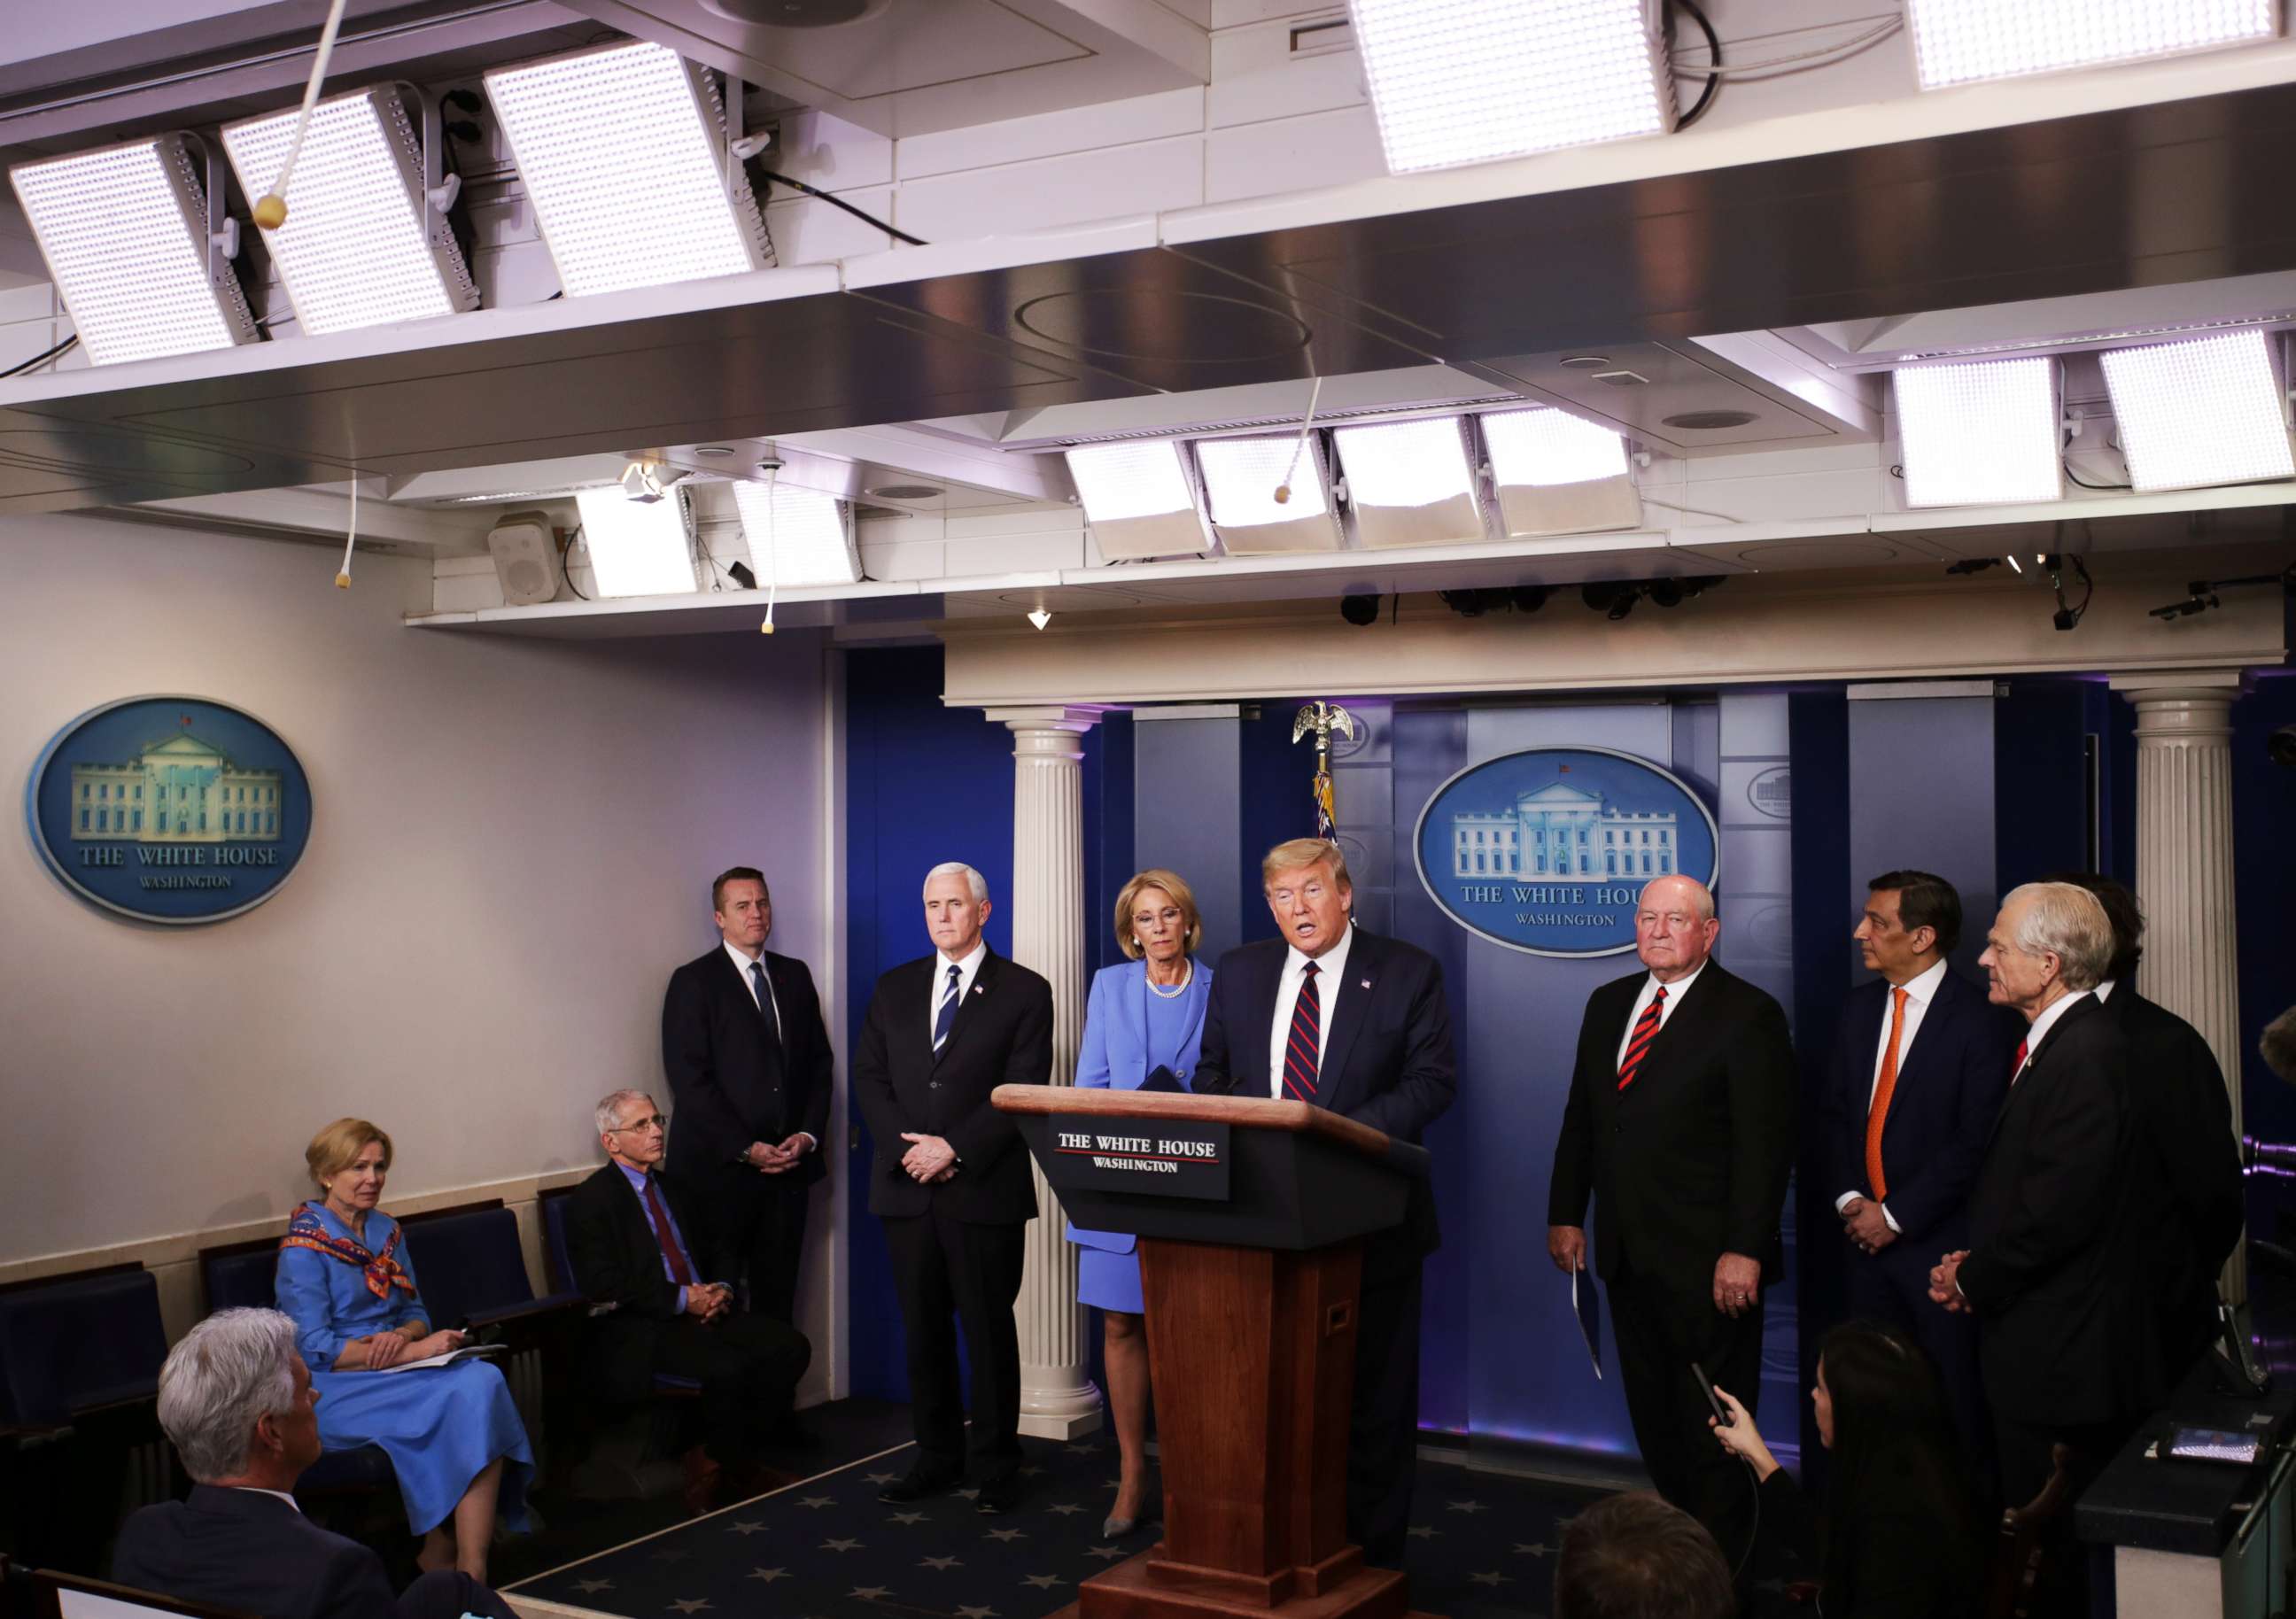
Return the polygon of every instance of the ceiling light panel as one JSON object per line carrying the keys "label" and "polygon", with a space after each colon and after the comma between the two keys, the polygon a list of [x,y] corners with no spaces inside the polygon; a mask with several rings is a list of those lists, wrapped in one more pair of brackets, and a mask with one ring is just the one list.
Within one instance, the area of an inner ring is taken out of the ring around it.
{"label": "ceiling light panel", "polygon": [[1636,528],[1643,523],[1643,510],[1624,439],[1617,433],[1554,408],[1486,413],[1476,417],[1488,458],[1500,530],[1506,537],[1532,537]]}
{"label": "ceiling light panel", "polygon": [[1212,537],[1199,505],[1179,440],[1154,439],[1078,446],[1066,451],[1067,464],[1102,556],[1110,560],[1200,554],[1212,549]]}
{"label": "ceiling light panel", "polygon": [[1452,416],[1337,429],[1333,437],[1359,544],[1373,548],[1474,542],[1488,538],[1462,421]]}
{"label": "ceiling light panel", "polygon": [[1664,132],[1674,123],[1673,89],[1652,9],[1643,0],[1350,0],[1354,28],[1390,171],[1401,174],[1516,157],[1546,150]]}
{"label": "ceiling light panel", "polygon": [[221,225],[220,209],[212,209],[188,137],[172,134],[10,169],[12,184],[92,364],[104,364],[215,349],[253,341],[258,335],[250,311],[226,256],[210,248],[210,233]]}
{"label": "ceiling light panel", "polygon": [[[420,143],[397,86],[379,86],[317,103],[291,178],[286,222],[265,237],[303,331],[311,335],[436,317],[476,307],[480,297],[444,215],[426,199]],[[243,193],[259,197],[270,191],[285,160],[298,115],[291,110],[224,127],[222,138]]]}
{"label": "ceiling light panel", "polygon": [[[1212,522],[1225,549],[1234,555],[1338,550],[1343,537],[1329,495],[1328,478],[1320,446],[1312,437],[1303,450],[1298,433],[1276,437],[1241,437],[1199,440],[1195,445]],[[1278,501],[1275,491],[1288,486],[1289,498]]]}
{"label": "ceiling light panel", "polygon": [[1924,89],[2210,49],[2269,39],[2279,33],[2278,0],[1911,0],[1908,6],[1920,83]]}
{"label": "ceiling light panel", "polygon": [[2031,503],[2060,500],[2062,489],[2060,409],[2056,391],[2057,362],[2046,356],[2017,360],[1899,369],[1893,373],[1893,390],[1901,442],[1906,501],[1909,507]]}
{"label": "ceiling light panel", "polygon": [[761,586],[771,582],[783,588],[858,583],[862,576],[849,505],[832,495],[783,484],[744,480],[734,484],[735,499],[750,554],[751,573]]}
{"label": "ceiling light panel", "polygon": [[772,266],[774,254],[746,175],[727,153],[725,114],[708,71],[661,46],[644,43],[612,46],[485,74],[486,86],[569,297],[741,273]]}
{"label": "ceiling light panel", "polygon": [[2148,492],[2296,478],[2287,422],[2279,337],[2251,331],[2197,340],[2107,351],[2101,357],[2120,441],[2135,487]]}
{"label": "ceiling light panel", "polygon": [[674,490],[664,498],[648,502],[634,502],[616,489],[581,491],[576,497],[598,597],[613,598],[690,593],[698,589],[692,521],[685,491]]}

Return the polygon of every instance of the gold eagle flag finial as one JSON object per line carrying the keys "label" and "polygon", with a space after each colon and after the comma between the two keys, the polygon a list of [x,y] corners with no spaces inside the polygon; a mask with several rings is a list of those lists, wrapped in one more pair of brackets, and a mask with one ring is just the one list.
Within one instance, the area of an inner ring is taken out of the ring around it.
{"label": "gold eagle flag finial", "polygon": [[1357,738],[1357,721],[1348,710],[1336,704],[1319,699],[1302,707],[1296,715],[1292,740],[1294,746],[1311,734],[1316,741],[1316,768],[1312,789],[1316,821],[1315,837],[1335,843],[1337,825],[1334,783],[1330,769],[1330,735],[1335,731],[1351,741]]}

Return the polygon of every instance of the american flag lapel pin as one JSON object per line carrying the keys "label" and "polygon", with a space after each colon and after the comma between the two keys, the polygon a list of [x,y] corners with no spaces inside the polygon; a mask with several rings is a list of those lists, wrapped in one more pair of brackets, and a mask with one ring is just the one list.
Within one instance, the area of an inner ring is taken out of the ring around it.
{"label": "american flag lapel pin", "polygon": [[1368,992],[1372,987],[1372,981],[1368,978],[1359,979],[1359,988]]}

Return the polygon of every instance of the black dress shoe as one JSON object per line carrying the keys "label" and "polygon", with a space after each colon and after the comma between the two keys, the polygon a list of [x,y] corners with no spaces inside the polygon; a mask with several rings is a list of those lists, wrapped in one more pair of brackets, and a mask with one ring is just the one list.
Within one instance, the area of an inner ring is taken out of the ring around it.
{"label": "black dress shoe", "polygon": [[1011,1511],[1020,1504],[1023,1494],[1023,1481],[1015,1471],[984,1481],[980,1488],[975,1503],[977,1511],[985,1514],[999,1514]]}
{"label": "black dress shoe", "polygon": [[962,1482],[962,1473],[943,1473],[913,1468],[906,1476],[881,1487],[878,1492],[879,1501],[889,1504],[906,1504],[949,1492]]}

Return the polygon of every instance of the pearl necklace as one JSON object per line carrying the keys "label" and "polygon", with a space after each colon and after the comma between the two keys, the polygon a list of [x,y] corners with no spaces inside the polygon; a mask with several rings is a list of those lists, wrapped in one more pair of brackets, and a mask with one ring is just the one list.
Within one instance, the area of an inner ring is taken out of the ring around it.
{"label": "pearl necklace", "polygon": [[1168,989],[1156,984],[1152,979],[1147,980],[1147,987],[1151,993],[1162,999],[1170,1000],[1179,998],[1186,990],[1193,979],[1193,964],[1191,961],[1181,982]]}

